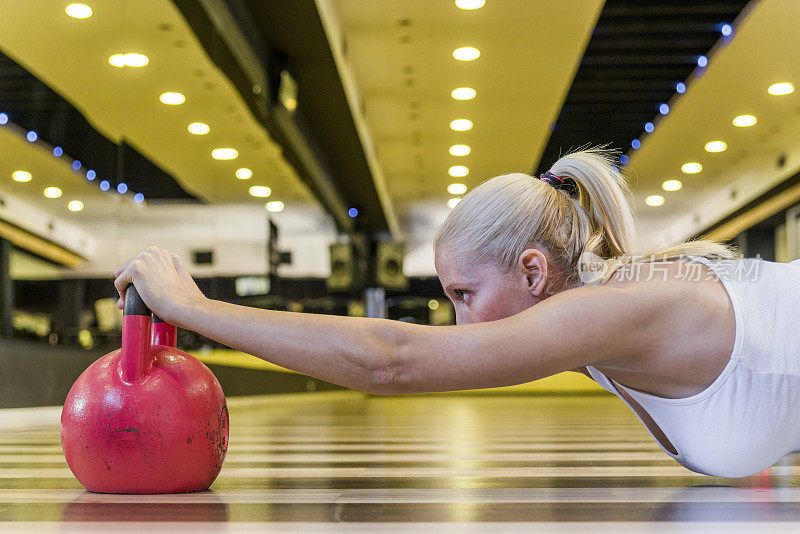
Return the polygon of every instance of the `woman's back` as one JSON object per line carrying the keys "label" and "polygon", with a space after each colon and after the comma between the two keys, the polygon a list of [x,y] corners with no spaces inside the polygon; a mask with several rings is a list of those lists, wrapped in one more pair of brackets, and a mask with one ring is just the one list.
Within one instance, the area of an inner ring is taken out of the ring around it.
{"label": "woman's back", "polygon": [[[787,453],[800,449],[800,312],[800,260],[785,264],[752,259],[712,261],[696,257],[694,264],[704,264],[716,274],[730,298],[735,324],[733,346],[717,377],[705,388],[687,397],[667,398],[642,391],[619,377],[612,379],[596,367],[586,366],[589,373],[602,387],[626,400],[618,388],[635,400],[664,434],[676,450],[677,454],[664,450],[682,464],[695,471],[722,476],[745,476],[767,468]],[[701,276],[707,276],[709,272],[702,268]]]}

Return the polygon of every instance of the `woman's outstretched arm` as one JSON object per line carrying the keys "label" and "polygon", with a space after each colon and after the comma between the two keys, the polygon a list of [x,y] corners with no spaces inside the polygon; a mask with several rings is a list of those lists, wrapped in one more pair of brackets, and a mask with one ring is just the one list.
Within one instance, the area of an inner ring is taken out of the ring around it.
{"label": "woman's outstretched arm", "polygon": [[399,394],[495,387],[528,382],[583,365],[610,360],[617,362],[640,353],[651,334],[647,328],[648,321],[652,324],[648,303],[640,304],[622,289],[598,287],[576,289],[556,295],[519,314],[499,321],[461,326],[434,327],[377,319],[304,314],[256,309],[208,299],[187,281],[169,252],[152,248],[118,269],[115,285],[122,295],[128,283],[134,283],[145,302],[155,313],[167,321],[286,368],[347,387],[376,394]]}

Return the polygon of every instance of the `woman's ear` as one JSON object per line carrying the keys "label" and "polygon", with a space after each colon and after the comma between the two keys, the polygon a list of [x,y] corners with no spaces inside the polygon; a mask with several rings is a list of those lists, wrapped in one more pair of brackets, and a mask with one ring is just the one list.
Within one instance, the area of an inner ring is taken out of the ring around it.
{"label": "woman's ear", "polygon": [[546,257],[543,252],[535,248],[530,248],[523,251],[520,256],[519,265],[523,278],[523,282],[527,290],[533,295],[539,297],[543,297],[545,292],[547,273],[548,275]]}

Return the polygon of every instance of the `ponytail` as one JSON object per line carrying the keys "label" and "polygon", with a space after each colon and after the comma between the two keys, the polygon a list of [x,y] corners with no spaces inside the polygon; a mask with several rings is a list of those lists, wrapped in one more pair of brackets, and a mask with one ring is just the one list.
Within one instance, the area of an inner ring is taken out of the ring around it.
{"label": "ponytail", "polygon": [[631,194],[625,179],[613,164],[613,151],[603,147],[594,147],[563,155],[549,171],[559,177],[572,179],[577,186],[577,197],[572,197],[564,190],[526,174],[515,173],[499,176],[482,183],[463,198],[450,213],[435,236],[434,246],[437,251],[443,248],[467,251],[475,264],[490,261],[507,269],[515,269],[521,253],[533,244],[545,247],[551,259],[567,278],[567,287],[580,285],[579,273],[581,258],[588,253],[607,262],[603,280],[607,280],[617,268],[630,262],[672,258],[687,254],[715,259],[728,259],[736,256],[728,246],[710,241],[689,241],[652,253],[637,256],[634,252],[636,221],[630,202]]}

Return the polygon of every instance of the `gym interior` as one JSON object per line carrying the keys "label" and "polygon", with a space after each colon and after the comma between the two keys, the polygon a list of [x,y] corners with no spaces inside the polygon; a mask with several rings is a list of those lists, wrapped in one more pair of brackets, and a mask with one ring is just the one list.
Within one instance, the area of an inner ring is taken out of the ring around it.
{"label": "gym interior", "polygon": [[61,412],[73,384],[92,363],[121,346],[124,320],[114,283],[114,270],[152,245],[179,255],[206,298],[268,310],[377,318],[439,327],[456,324],[455,311],[436,274],[432,241],[435,231],[465,194],[488,178],[513,171],[539,176],[564,153],[591,144],[617,149],[616,164],[631,186],[640,249],[649,251],[701,236],[729,244],[743,257],[784,263],[800,257],[800,67],[800,2],[793,0],[710,0],[703,2],[639,0],[219,0],[0,0],[0,529],[4,532],[584,532],[736,532],[795,527],[800,520],[800,455],[790,454],[762,473],[737,479],[693,473],[666,455],[630,408],[583,374],[567,372],[509,387],[388,397],[355,391],[275,365],[183,328],[172,330],[173,344],[209,369],[225,393],[230,425],[222,468],[207,491],[135,494],[88,491],[68,465],[62,446]]}

